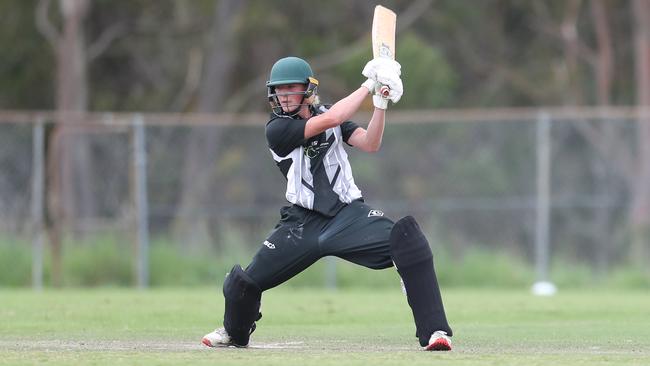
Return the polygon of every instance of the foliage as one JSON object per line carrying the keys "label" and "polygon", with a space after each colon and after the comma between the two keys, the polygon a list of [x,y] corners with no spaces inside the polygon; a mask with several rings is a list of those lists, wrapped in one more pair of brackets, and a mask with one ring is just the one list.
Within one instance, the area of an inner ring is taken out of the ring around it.
{"label": "foliage", "polygon": [[[203,89],[224,88],[223,110],[230,112],[267,111],[265,81],[271,64],[280,57],[291,54],[309,59],[318,75],[324,101],[335,102],[362,83],[360,69],[371,56],[369,34],[373,3],[338,0],[321,3],[287,0],[280,3],[258,0],[128,1],[95,0],[82,27],[87,52],[111,30],[120,29],[100,54],[88,55],[89,110],[182,112],[195,112],[212,54],[211,41],[224,4],[242,4],[242,12],[233,18],[232,39],[216,46],[220,60],[234,59],[227,76]],[[480,2],[463,0],[418,1],[396,0],[385,3],[399,13],[397,56],[403,67],[405,97],[393,109],[589,105],[599,104],[598,56],[605,56],[594,8],[603,5],[612,45],[612,85],[607,91],[613,105],[632,105],[635,101],[633,1],[533,1],[492,0]],[[389,117],[382,151],[373,156],[351,154],[356,178],[366,197],[394,216],[424,211],[423,220],[439,223],[441,240],[451,243],[454,261],[464,257],[471,242],[489,249],[507,248],[515,258],[532,258],[532,238],[530,201],[535,186],[533,121],[501,122],[489,126],[451,121],[443,125],[391,125]],[[283,182],[269,156],[261,127],[265,121],[261,120],[257,129],[236,126],[225,131],[211,125],[199,129],[148,127],[149,175],[153,233],[167,236],[176,224],[171,222],[191,187],[211,187],[206,195],[195,199],[212,247],[222,249],[241,242],[244,253],[253,249],[274,219],[263,218],[265,229],[241,229],[263,225],[246,217],[252,211],[277,212],[276,204],[283,201]],[[594,124],[587,137],[577,124],[553,123],[553,190],[556,200],[551,219],[556,253],[579,263],[590,262],[602,266],[626,264],[624,223],[630,202],[636,202],[630,176],[619,172],[634,154],[636,131],[626,120],[612,128]],[[37,0],[7,0],[0,2],[0,109],[53,109],[57,76],[55,50],[36,28]],[[74,154],[89,154],[93,169],[70,180],[91,183],[95,204],[61,199],[94,217],[117,219],[129,211],[128,136],[122,133],[119,141],[93,131],[88,138],[88,151],[80,147]],[[19,197],[3,207],[21,229],[29,208],[30,151],[26,141],[32,131],[3,128],[0,140],[0,199]],[[126,284],[131,276],[126,247],[103,252],[107,259],[93,277],[84,275],[93,268],[86,263],[94,250],[76,251],[67,258],[72,284]],[[206,264],[188,259],[185,266],[205,268],[197,274],[180,266],[155,274],[165,282],[194,283],[213,274]],[[592,148],[593,131],[613,134],[611,149],[603,152]],[[195,153],[206,161],[188,158],[199,136],[216,136],[205,150]],[[57,1],[51,1],[49,17],[57,29],[64,29]],[[577,54],[572,54],[568,36],[577,35]],[[161,258],[176,255],[170,245],[159,254]],[[567,197],[574,199],[576,209],[564,209]],[[497,213],[494,202],[512,209]],[[19,271],[12,282],[26,282]],[[592,197],[605,197],[607,202],[592,202]]]}
{"label": "foliage", "polygon": [[52,72],[52,66],[54,59],[51,47],[43,37],[37,32],[34,22],[34,8],[38,0],[0,1],[0,47],[3,51],[0,61],[0,108],[7,109],[47,109],[53,107],[54,83],[55,76]]}
{"label": "foliage", "polygon": [[[595,103],[594,78],[588,58],[581,59],[574,75],[567,76],[561,42],[560,25],[567,11],[563,2],[520,2],[503,0],[477,3],[473,1],[439,1],[415,14],[416,18],[398,37],[398,57],[404,66],[405,98],[398,108],[409,108],[559,104],[574,99],[575,88],[567,86],[576,82],[582,94],[579,99],[591,104]],[[103,31],[119,24],[124,30],[105,52],[90,63],[91,109],[173,111],[193,108],[193,99],[184,100],[181,92],[187,80],[191,60],[207,60],[206,40],[218,1],[173,2],[130,1],[117,6],[110,0],[91,1],[90,15],[85,23],[86,43],[90,46],[101,37]],[[331,99],[336,100],[352,87],[360,84],[360,69],[370,56],[369,34],[372,6],[364,2],[330,1],[327,6],[287,0],[280,6],[264,1],[247,1],[235,31],[236,46],[232,51],[237,61],[232,80],[224,80],[233,91],[233,98],[249,82],[259,83],[259,92],[245,95],[247,109],[265,109],[263,80],[272,62],[281,56],[292,54],[315,60],[356,43],[343,57],[316,68],[328,87]],[[53,106],[53,51],[35,27],[36,1],[9,0],[0,4],[0,45],[5,52],[0,67],[0,108],[49,108]],[[607,4],[608,18],[615,45],[613,54],[616,74],[613,94],[617,103],[626,104],[633,102],[633,73],[630,38],[630,3],[626,1],[614,6]],[[579,8],[578,32],[593,49],[594,28],[589,1]],[[390,4],[402,17],[413,3],[407,1],[395,1]],[[49,14],[57,24],[56,10]]]}
{"label": "foliage", "polygon": [[400,49],[399,57],[403,69],[402,78],[404,85],[404,99],[394,106],[400,109],[415,108],[434,108],[449,107],[455,104],[453,98],[457,88],[457,71],[453,69],[440,49],[428,45],[424,39],[415,33],[409,32],[397,39]]}
{"label": "foliage", "polygon": [[[497,252],[476,246],[465,249],[463,256],[457,257],[446,246],[436,245],[433,249],[437,275],[442,287],[526,288],[535,281],[531,265],[505,252]],[[167,240],[158,239],[152,242],[149,254],[150,262],[150,283],[152,287],[220,285],[225,275],[235,262],[245,265],[252,255],[240,243],[232,242],[232,247],[217,250],[185,253]],[[64,284],[69,287],[129,286],[134,283],[134,264],[133,248],[117,237],[105,236],[96,239],[73,243],[68,241],[64,249]],[[334,258],[327,258],[321,260],[288,282],[285,286],[293,288],[328,287],[333,274],[337,285],[340,289],[357,288],[399,288],[399,278],[394,268],[376,271],[368,269]],[[589,288],[593,286],[601,286],[613,288],[647,288],[650,284],[650,277],[644,269],[624,266],[611,269],[611,274],[604,279],[585,266],[571,264],[558,258],[551,269],[552,279],[561,288]],[[0,287],[22,287],[31,285],[31,248],[24,240],[4,238],[0,242]],[[48,254],[46,250],[45,283],[47,287],[50,273]]]}
{"label": "foliage", "polygon": [[31,283],[31,268],[32,264],[30,248],[23,241],[13,238],[3,238],[0,242],[0,286],[16,287],[21,286],[29,286]]}

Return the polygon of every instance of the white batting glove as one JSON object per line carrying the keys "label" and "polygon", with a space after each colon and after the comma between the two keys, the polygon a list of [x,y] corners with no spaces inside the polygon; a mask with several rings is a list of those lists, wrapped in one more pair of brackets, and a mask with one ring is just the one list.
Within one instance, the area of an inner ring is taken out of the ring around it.
{"label": "white batting glove", "polygon": [[387,109],[389,97],[385,97],[381,94],[380,90],[383,85],[378,83],[372,79],[368,79],[360,86],[368,88],[369,93],[373,95],[373,105],[377,108],[383,109]]}
{"label": "white batting glove", "polygon": [[389,94],[388,98],[394,103],[397,103],[401,98],[403,94],[403,87],[402,80],[398,78],[397,80],[397,84],[390,88]]}
{"label": "white batting glove", "polygon": [[361,86],[367,88],[369,93],[369,94],[373,94],[375,92],[376,82],[375,80],[368,78],[365,82],[361,84]]}
{"label": "white batting glove", "polygon": [[379,109],[386,110],[388,106],[388,104],[389,98],[383,96],[383,95],[377,93],[373,95],[373,103],[374,107]]}
{"label": "white batting glove", "polygon": [[391,70],[399,76],[401,73],[401,65],[396,61],[389,58],[380,57],[369,61],[365,66],[361,74],[371,79],[376,80],[379,69],[387,70]]}
{"label": "white batting glove", "polygon": [[393,103],[397,103],[400,99],[403,94],[403,84],[401,78],[396,74],[390,70],[385,70],[379,69],[377,76],[377,84],[386,86],[390,89],[388,97]]}

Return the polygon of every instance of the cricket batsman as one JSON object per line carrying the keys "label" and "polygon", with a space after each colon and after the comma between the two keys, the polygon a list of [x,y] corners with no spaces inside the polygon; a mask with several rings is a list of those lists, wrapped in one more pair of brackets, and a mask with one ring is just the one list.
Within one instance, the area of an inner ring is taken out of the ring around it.
{"label": "cricket batsman", "polygon": [[[427,351],[450,351],[452,330],[448,324],[434,268],[432,251],[416,220],[410,215],[394,222],[385,216],[383,211],[364,202],[362,193],[355,183],[344,143],[362,151],[372,153],[378,151],[381,145],[388,103],[398,103],[403,93],[400,64],[392,59],[375,58],[364,67],[362,73],[367,79],[360,87],[328,108],[318,102],[318,83],[307,61],[296,57],[285,57],[273,64],[267,84],[268,98],[272,111],[265,130],[268,146],[277,166],[286,179],[286,199],[291,204],[281,208],[279,222],[264,241],[246,269],[236,264],[226,277],[223,286],[225,309],[222,327],[204,336],[201,343],[210,347],[229,346],[246,347],[260,317],[261,293],[287,281],[325,256],[334,256],[373,269],[383,269],[395,266],[402,280],[413,316],[420,345]],[[374,111],[366,129],[349,120],[370,94],[373,98]]]}

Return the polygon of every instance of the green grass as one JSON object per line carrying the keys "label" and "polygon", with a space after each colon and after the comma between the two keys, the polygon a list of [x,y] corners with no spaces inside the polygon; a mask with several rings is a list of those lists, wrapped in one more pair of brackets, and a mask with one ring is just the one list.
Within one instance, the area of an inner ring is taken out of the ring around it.
{"label": "green grass", "polygon": [[400,289],[393,289],[330,291],[281,287],[270,291],[264,295],[261,321],[249,349],[209,349],[198,344],[202,335],[217,326],[223,311],[222,298],[217,288],[135,290],[111,288],[85,290],[71,289],[36,292],[24,289],[0,289],[0,364],[70,364],[153,365],[167,364],[270,365],[467,365],[485,364],[492,365],[650,365],[650,295],[645,291],[561,291],[556,297],[542,298],[534,297],[525,290],[507,289],[451,289],[443,292],[449,320],[455,332],[453,352],[431,353],[420,351],[415,337],[410,312]]}

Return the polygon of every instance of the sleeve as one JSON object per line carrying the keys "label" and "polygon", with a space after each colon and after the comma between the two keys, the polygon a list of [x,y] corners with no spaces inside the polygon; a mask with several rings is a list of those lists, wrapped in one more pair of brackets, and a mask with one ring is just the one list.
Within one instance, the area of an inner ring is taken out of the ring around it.
{"label": "sleeve", "polygon": [[348,142],[349,137],[350,137],[355,130],[360,127],[359,125],[354,122],[350,121],[345,121],[347,122],[343,122],[340,126],[344,142],[349,145]]}
{"label": "sleeve", "polygon": [[304,135],[306,120],[302,119],[278,118],[273,118],[266,126],[266,137],[269,148],[276,154],[281,157],[285,157],[286,156],[297,147],[303,144],[305,140]]}

